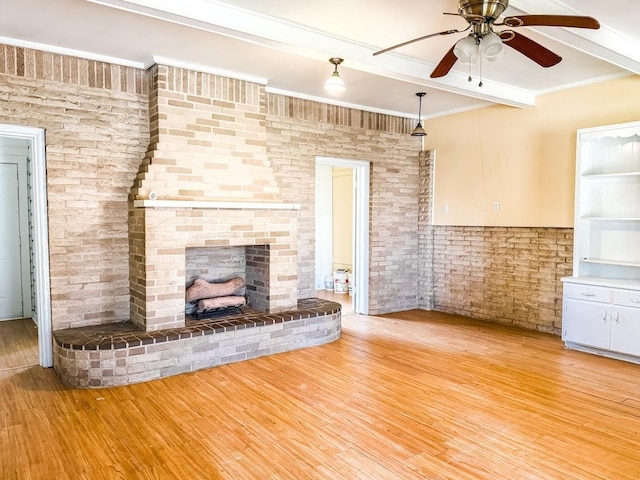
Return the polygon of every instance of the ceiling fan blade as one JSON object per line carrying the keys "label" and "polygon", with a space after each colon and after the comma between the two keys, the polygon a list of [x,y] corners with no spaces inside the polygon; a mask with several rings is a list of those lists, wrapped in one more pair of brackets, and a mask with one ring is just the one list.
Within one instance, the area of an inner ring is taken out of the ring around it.
{"label": "ceiling fan blade", "polygon": [[455,29],[453,30],[449,30],[431,34],[410,40],[384,49],[373,53],[374,56],[381,55],[379,54],[385,53],[403,46],[436,36],[447,35],[462,32],[459,30]]}
{"label": "ceiling fan blade", "polygon": [[550,67],[559,63],[562,59],[561,57],[538,43],[522,35],[512,31],[507,30],[499,33],[504,43],[518,51],[543,67]]}
{"label": "ceiling fan blade", "polygon": [[432,78],[439,78],[447,75],[456,62],[457,58],[453,52],[455,44],[445,55],[434,69],[430,76]]}
{"label": "ceiling fan blade", "polygon": [[594,18],[586,16],[551,15],[519,15],[515,16],[506,17],[501,25],[505,25],[510,27],[529,26],[550,26],[595,29],[599,29],[601,24]]}

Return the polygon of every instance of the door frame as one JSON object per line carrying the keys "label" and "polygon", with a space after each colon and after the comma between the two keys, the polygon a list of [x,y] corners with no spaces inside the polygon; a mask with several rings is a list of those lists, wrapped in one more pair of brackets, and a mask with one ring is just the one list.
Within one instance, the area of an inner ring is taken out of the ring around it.
{"label": "door frame", "polygon": [[53,367],[53,339],[51,317],[51,300],[50,285],[48,223],[46,177],[45,132],[42,128],[0,124],[0,136],[24,139],[28,141],[30,153],[29,172],[31,179],[29,190],[29,197],[32,203],[33,225],[34,273],[36,306],[32,306],[36,312],[34,320],[38,327],[39,363],[41,367]]}
{"label": "door frame", "polygon": [[329,157],[316,156],[316,165],[325,165],[352,168],[354,175],[354,210],[353,233],[353,248],[354,274],[353,305],[355,313],[368,314],[369,306],[369,209],[370,161],[353,160]]}
{"label": "door frame", "polygon": [[19,317],[10,315],[6,317],[0,318],[0,321],[28,317],[33,318],[31,271],[30,248],[30,242],[24,240],[29,238],[28,201],[29,203],[28,190],[27,155],[28,147],[27,142],[13,145],[4,145],[0,147],[1,156],[0,159],[0,165],[15,165],[16,169],[18,212],[18,230],[16,233],[20,237],[19,247],[21,290],[21,312]]}

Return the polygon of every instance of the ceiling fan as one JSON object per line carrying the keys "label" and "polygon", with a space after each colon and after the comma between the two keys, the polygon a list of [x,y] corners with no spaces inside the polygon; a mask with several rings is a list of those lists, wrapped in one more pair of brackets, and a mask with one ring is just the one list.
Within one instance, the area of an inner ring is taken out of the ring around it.
{"label": "ceiling fan", "polygon": [[[601,26],[596,19],[588,16],[553,15],[518,15],[505,17],[499,24],[495,22],[509,6],[509,0],[458,0],[458,13],[445,13],[445,15],[453,15],[463,17],[469,24],[465,30],[452,29],[419,37],[375,52],[374,56],[432,37],[471,31],[468,35],[454,44],[441,60],[430,75],[431,78],[438,78],[447,75],[458,59],[471,65],[483,57],[490,61],[495,61],[504,54],[504,45],[511,47],[543,67],[550,67],[559,63],[562,58],[542,45],[510,29],[525,26],[546,26],[597,29]],[[494,31],[494,27],[508,27],[506,30]]]}

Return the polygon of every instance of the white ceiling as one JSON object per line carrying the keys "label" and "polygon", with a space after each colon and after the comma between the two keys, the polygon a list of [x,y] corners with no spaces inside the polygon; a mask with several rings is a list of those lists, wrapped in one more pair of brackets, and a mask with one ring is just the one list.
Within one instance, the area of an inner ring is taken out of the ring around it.
{"label": "white ceiling", "polygon": [[[25,46],[141,67],[148,66],[154,61],[181,64],[266,83],[269,90],[331,103],[411,117],[417,117],[417,91],[426,91],[422,114],[428,118],[497,103],[522,107],[533,105],[538,94],[624,75],[640,74],[640,7],[637,0],[511,0],[507,15],[527,13],[585,15],[596,17],[603,26],[600,30],[565,29],[553,27],[521,28],[516,30],[560,55],[564,60],[552,68],[544,69],[509,47],[504,57],[494,63],[484,62],[482,74],[483,86],[479,88],[477,67],[472,71],[473,81],[469,83],[467,66],[458,62],[447,76],[435,80],[429,78],[431,71],[451,46],[467,33],[435,37],[374,57],[373,52],[420,36],[451,29],[463,29],[468,25],[462,18],[442,14],[457,11],[457,0],[341,0],[223,0],[3,0],[0,4],[0,42]],[[333,68],[328,59],[335,56],[345,58],[339,72],[347,85],[347,92],[330,97],[322,88]]]}

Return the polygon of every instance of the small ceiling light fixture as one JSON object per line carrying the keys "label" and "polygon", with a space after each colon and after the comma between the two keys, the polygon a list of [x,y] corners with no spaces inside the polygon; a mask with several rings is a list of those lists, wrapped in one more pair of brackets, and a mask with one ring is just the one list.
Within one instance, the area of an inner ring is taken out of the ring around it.
{"label": "small ceiling light fixture", "polygon": [[[472,82],[471,70],[471,66],[480,61],[480,77],[479,86],[482,87],[482,62],[483,58],[491,62],[496,61],[504,55],[505,49],[502,37],[492,31],[483,24],[474,26],[474,31],[466,37],[460,40],[454,45],[453,52],[457,59],[468,65],[469,69],[468,81]],[[511,32],[512,36],[506,40],[510,40],[516,35]]]}
{"label": "small ceiling light fixture", "polygon": [[411,136],[426,136],[427,134],[423,127],[422,128],[421,119],[421,105],[422,99],[426,94],[426,92],[419,92],[415,95],[419,97],[419,106],[418,123],[416,127],[414,129],[411,134]]}
{"label": "small ceiling light fixture", "polygon": [[458,41],[454,46],[453,54],[462,62],[468,64],[475,64],[479,57],[479,49],[478,42],[472,33],[466,37]]}
{"label": "small ceiling light fixture", "polygon": [[479,58],[479,49],[481,49],[485,59],[490,61],[494,61],[502,57],[505,51],[503,41],[500,36],[492,32],[490,32],[482,36],[471,34],[457,42],[454,47],[454,55],[462,62],[466,64],[475,64]]}
{"label": "small ceiling light fixture", "polygon": [[338,71],[338,67],[344,60],[341,58],[334,57],[329,59],[329,62],[334,65],[334,70],[332,74],[329,78],[325,83],[324,88],[327,91],[331,93],[340,93],[345,91],[346,89],[344,82],[340,76]]}
{"label": "small ceiling light fixture", "polygon": [[491,32],[482,37],[482,42],[481,42],[483,53],[486,59],[490,61],[495,61],[503,56],[505,52],[504,44],[500,36],[495,33]]}

